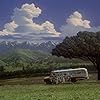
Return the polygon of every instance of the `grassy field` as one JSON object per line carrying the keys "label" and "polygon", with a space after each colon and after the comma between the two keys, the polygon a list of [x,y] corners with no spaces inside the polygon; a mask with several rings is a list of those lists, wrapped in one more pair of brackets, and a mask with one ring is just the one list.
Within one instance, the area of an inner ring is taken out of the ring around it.
{"label": "grassy field", "polygon": [[82,83],[70,84],[54,85],[46,85],[42,84],[26,85],[9,85],[1,86],[0,89],[0,100],[100,100],[100,83],[93,82],[91,83]]}
{"label": "grassy field", "polygon": [[[97,82],[96,79],[91,79],[87,81],[79,81],[75,83],[76,84],[71,83],[56,85],[45,85],[43,82],[43,78],[45,77],[31,77],[29,78],[18,78],[5,80],[1,80],[0,83],[1,84],[0,89],[0,100],[100,100],[100,82]],[[92,78],[94,76],[93,74]]]}

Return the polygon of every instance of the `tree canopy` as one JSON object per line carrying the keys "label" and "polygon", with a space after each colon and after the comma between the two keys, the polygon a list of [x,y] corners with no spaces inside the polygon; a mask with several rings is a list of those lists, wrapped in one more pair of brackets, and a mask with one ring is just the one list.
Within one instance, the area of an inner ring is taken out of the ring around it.
{"label": "tree canopy", "polygon": [[68,37],[65,38],[62,43],[58,44],[52,51],[52,55],[62,56],[66,58],[79,58],[84,60],[88,60],[92,62],[97,69],[98,71],[98,78],[100,81],[100,32],[89,32],[85,31],[83,32],[78,32],[76,36]]}

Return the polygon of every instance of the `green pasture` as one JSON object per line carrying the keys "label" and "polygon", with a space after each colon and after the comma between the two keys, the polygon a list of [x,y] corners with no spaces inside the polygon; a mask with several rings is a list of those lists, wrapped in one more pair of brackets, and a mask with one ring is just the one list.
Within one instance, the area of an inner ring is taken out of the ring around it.
{"label": "green pasture", "polygon": [[41,84],[25,85],[8,85],[0,86],[0,100],[100,100],[100,83],[95,81],[91,82],[78,82],[74,84],[72,83],[56,85],[49,85]]}

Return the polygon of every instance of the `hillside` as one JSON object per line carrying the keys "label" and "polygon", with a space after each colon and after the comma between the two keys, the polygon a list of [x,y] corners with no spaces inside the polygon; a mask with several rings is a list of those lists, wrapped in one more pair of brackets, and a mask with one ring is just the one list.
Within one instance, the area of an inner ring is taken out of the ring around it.
{"label": "hillside", "polygon": [[25,63],[29,64],[30,63],[34,63],[38,61],[44,61],[45,59],[48,60],[49,59],[51,55],[48,53],[43,53],[42,51],[38,51],[26,49],[14,49],[10,50],[4,53],[5,54],[0,54],[0,65],[5,64],[5,63],[8,64],[12,65],[13,63],[13,65],[17,63]]}
{"label": "hillside", "polygon": [[[39,44],[35,44],[27,42],[22,43],[12,42],[7,42],[3,41],[5,42],[0,43],[0,78],[4,78],[19,77],[24,75],[26,76],[30,76],[34,74],[35,76],[37,73],[41,73],[43,74],[48,73],[52,70],[59,69],[72,68],[79,67],[84,65],[91,65],[91,63],[87,61],[83,61],[78,59],[66,59],[62,57],[60,57],[52,56],[50,52],[56,45],[51,42],[43,43]],[[83,66],[85,67],[87,66]]]}

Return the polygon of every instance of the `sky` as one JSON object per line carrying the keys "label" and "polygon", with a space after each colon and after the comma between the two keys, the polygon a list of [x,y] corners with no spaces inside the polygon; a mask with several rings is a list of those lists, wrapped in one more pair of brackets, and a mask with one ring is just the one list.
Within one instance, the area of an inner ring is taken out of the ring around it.
{"label": "sky", "polygon": [[99,9],[100,11],[100,0],[0,0],[0,39],[5,39],[20,40],[20,39],[32,41],[41,41],[58,40],[63,37],[64,38],[67,36],[71,36],[76,35],[78,31],[100,31],[100,24],[99,20],[100,16]]}

